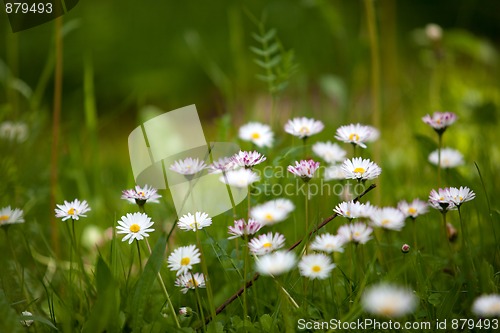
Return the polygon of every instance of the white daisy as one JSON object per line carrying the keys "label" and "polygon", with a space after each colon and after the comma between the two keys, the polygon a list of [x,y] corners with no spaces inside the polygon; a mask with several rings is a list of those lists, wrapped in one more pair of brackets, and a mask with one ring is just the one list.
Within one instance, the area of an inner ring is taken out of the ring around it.
{"label": "white daisy", "polygon": [[226,174],[220,177],[219,180],[224,183],[234,187],[245,188],[251,185],[251,184],[260,180],[260,176],[252,170],[248,169],[239,169],[237,170],[231,170],[226,172]]}
{"label": "white daisy", "polygon": [[329,274],[336,266],[336,265],[332,263],[330,257],[324,254],[308,254],[303,256],[298,264],[298,266],[301,275],[307,277],[311,279],[324,279],[328,278]]}
{"label": "white daisy", "polygon": [[23,211],[20,209],[15,208],[13,211],[10,206],[8,206],[1,209],[0,210],[0,226],[8,225],[13,224],[23,223],[24,221],[23,215]]}
{"label": "white daisy", "polygon": [[417,305],[417,299],[411,291],[404,288],[394,286],[386,284],[378,284],[380,285],[373,286],[365,290],[361,299],[364,310],[372,314],[385,317],[394,318],[401,317],[414,311]]}
{"label": "white daisy", "polygon": [[317,235],[310,245],[311,250],[321,251],[329,253],[336,252],[344,252],[343,247],[347,241],[343,236],[339,235],[332,235],[328,233],[324,233],[326,234]]}
{"label": "white daisy", "polygon": [[240,127],[239,132],[239,138],[245,141],[249,141],[258,146],[259,147],[272,147],[274,134],[272,131],[270,126],[257,122],[250,122]]}
{"label": "white daisy", "polygon": [[285,243],[285,237],[278,233],[272,234],[274,233],[270,232],[269,233],[261,235],[252,239],[249,243],[248,246],[251,252],[256,255],[260,256],[274,251],[283,247]]}
{"label": "white daisy", "polygon": [[473,313],[480,317],[500,317],[500,295],[496,294],[490,294],[488,295],[483,295],[475,299],[471,309]]}
{"label": "white daisy", "polygon": [[207,213],[201,212],[196,212],[194,215],[190,213],[185,215],[180,218],[177,224],[180,229],[186,231],[190,230],[194,231],[203,229],[203,228],[212,225],[212,220]]}
{"label": "white daisy", "polygon": [[180,290],[183,294],[187,293],[189,289],[195,290],[197,288],[205,288],[205,278],[203,273],[194,273],[188,272],[177,277],[175,281],[175,286],[183,288]]}
{"label": "white daisy", "polygon": [[341,167],[345,174],[346,179],[352,179],[365,180],[377,178],[381,174],[382,170],[378,165],[368,159],[363,159],[360,157],[350,160],[348,159],[343,162]]}
{"label": "white daisy", "polygon": [[235,220],[233,226],[229,226],[228,229],[228,233],[233,236],[229,237],[228,238],[228,239],[232,239],[240,237],[244,235],[252,235],[256,233],[264,226],[252,218],[250,218],[247,224],[244,219]]}
{"label": "white daisy", "polygon": [[322,131],[325,125],[320,121],[311,118],[301,117],[299,118],[295,118],[290,120],[285,124],[284,128],[285,132],[300,138],[305,139],[309,137]]}
{"label": "white daisy", "polygon": [[337,144],[329,141],[327,142],[319,142],[315,143],[312,147],[313,152],[328,163],[340,162],[344,161],[346,155],[346,151]]}
{"label": "white daisy", "polygon": [[357,218],[369,217],[375,208],[368,202],[365,204],[361,203],[358,201],[355,202],[351,200],[351,201],[339,203],[335,208],[334,211],[338,214],[350,219]]}
{"label": "white daisy", "polygon": [[428,115],[424,116],[422,119],[425,123],[431,126],[435,131],[439,133],[443,133],[446,129],[447,127],[451,125],[455,122],[457,118],[455,114],[451,112],[434,112],[432,116],[428,114]]}
{"label": "white daisy", "polygon": [[143,205],[147,202],[155,203],[159,203],[159,198],[161,198],[161,195],[157,194],[157,189],[150,186],[146,185],[142,188],[140,186],[136,185],[134,189],[123,190],[122,194],[121,199],[125,199],[131,203],[135,203],[139,205]]}
{"label": "white daisy", "polygon": [[170,167],[170,170],[186,176],[191,176],[207,168],[207,166],[204,161],[201,160],[197,158],[193,158],[189,157],[187,159],[175,161]]}
{"label": "white daisy", "polygon": [[345,179],[346,177],[341,165],[337,164],[335,165],[331,165],[325,168],[324,173],[324,179],[325,181],[336,180]]}
{"label": "white daisy", "polygon": [[320,163],[315,161],[311,159],[312,160],[301,160],[300,162],[296,161],[295,166],[289,165],[287,169],[289,172],[297,176],[301,177],[304,181],[308,181],[312,178],[319,167]]}
{"label": "white daisy", "polygon": [[208,166],[208,172],[212,174],[219,174],[223,172],[227,172],[228,170],[232,170],[236,169],[237,166],[234,164],[233,159],[232,157],[223,157],[215,161]]}
{"label": "white daisy", "polygon": [[357,145],[363,148],[366,148],[365,141],[373,141],[376,135],[377,134],[373,135],[372,132],[374,128],[357,123],[357,124],[344,125],[338,128],[336,132],[335,138],[341,141],[346,143],[350,143],[354,145]]}
{"label": "white daisy", "polygon": [[[442,148],[441,151],[441,162],[440,164],[442,168],[454,168],[463,165],[464,163],[463,155],[457,150],[450,148]],[[438,165],[438,158],[439,150],[435,150],[430,154],[428,158],[429,162],[434,165]]]}
{"label": "white daisy", "polygon": [[465,202],[472,200],[475,198],[475,193],[467,187],[461,187],[459,188],[452,187],[448,188],[448,197],[451,203],[452,202],[455,206],[459,207]]}
{"label": "white daisy", "polygon": [[232,162],[239,167],[250,168],[261,163],[266,160],[266,157],[256,151],[238,151],[240,152],[232,156]]}
{"label": "white daisy", "polygon": [[347,224],[343,225],[338,228],[337,233],[347,241],[352,241],[359,244],[364,244],[368,242],[372,237],[371,237],[373,230],[372,228],[368,226],[364,223],[359,222],[352,224]]}
{"label": "white daisy", "polygon": [[256,262],[256,271],[262,275],[271,276],[275,276],[283,274],[289,271],[295,267],[296,263],[296,259],[295,255],[291,252],[285,251],[278,251],[259,257]]}
{"label": "white daisy", "polygon": [[193,265],[200,263],[200,253],[194,244],[188,246],[180,247],[174,250],[170,255],[167,260],[169,269],[173,271],[177,271],[176,275],[179,276],[179,275],[188,273],[192,268]]}
{"label": "white daisy", "polygon": [[263,225],[272,225],[285,220],[289,216],[287,211],[277,207],[275,202],[270,201],[263,204],[252,207],[250,212],[250,216],[258,222]]}
{"label": "white daisy", "polygon": [[86,217],[85,213],[91,210],[88,205],[85,199],[81,202],[77,199],[73,200],[75,201],[70,202],[64,201],[64,205],[56,205],[58,208],[55,209],[56,217],[60,218],[64,221],[70,218],[74,220],[79,220],[79,217]]}
{"label": "white daisy", "polygon": [[372,126],[366,125],[366,126],[369,130],[369,134],[365,141],[369,142],[373,142],[377,140],[380,136],[380,131],[376,128]]}
{"label": "white daisy", "polygon": [[447,188],[441,189],[443,188],[439,188],[438,191],[434,190],[435,189],[431,190],[429,197],[429,202],[430,206],[438,210],[445,211],[457,209],[456,205],[454,203],[451,199],[449,193],[449,189]]}
{"label": "white daisy", "polygon": [[145,238],[145,237],[149,237],[149,233],[153,231],[150,227],[154,224],[148,216],[144,213],[137,212],[133,214],[129,213],[125,216],[122,216],[118,223],[119,224],[116,228],[118,234],[126,234],[122,241],[129,240],[129,245],[135,240],[141,240]]}
{"label": "white daisy", "polygon": [[380,227],[386,229],[400,231],[405,225],[405,220],[406,216],[398,209],[391,207],[385,207],[374,210],[370,217],[373,226]]}
{"label": "white daisy", "polygon": [[[30,327],[33,323],[34,321],[30,319],[21,319],[20,321],[22,325],[26,327]],[[34,315],[31,312],[27,311],[23,311],[22,314],[22,316],[31,317]]]}
{"label": "white daisy", "polygon": [[410,217],[414,219],[418,216],[427,213],[428,209],[428,205],[426,202],[419,199],[414,199],[413,201],[409,203],[403,200],[398,203],[398,208],[406,217]]}
{"label": "white daisy", "polygon": [[292,201],[288,199],[283,198],[280,198],[269,201],[274,204],[276,208],[281,210],[287,213],[288,214],[294,211],[295,207]]}

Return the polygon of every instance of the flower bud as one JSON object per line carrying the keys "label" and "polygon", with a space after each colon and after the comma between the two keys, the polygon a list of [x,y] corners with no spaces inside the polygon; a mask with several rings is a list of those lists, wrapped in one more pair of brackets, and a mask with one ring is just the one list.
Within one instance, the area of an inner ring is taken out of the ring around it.
{"label": "flower bud", "polygon": [[407,253],[410,251],[410,246],[407,244],[403,244],[401,248],[402,253],[406,254]]}

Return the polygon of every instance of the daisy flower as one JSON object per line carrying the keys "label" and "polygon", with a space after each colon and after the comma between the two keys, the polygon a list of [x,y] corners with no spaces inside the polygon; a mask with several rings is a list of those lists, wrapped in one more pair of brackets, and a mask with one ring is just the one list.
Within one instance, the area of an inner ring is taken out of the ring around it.
{"label": "daisy flower", "polygon": [[475,197],[475,193],[467,187],[459,187],[461,188],[450,187],[447,192],[449,201],[455,205],[455,206],[459,207],[465,202],[473,200]]}
{"label": "daisy flower", "polygon": [[315,143],[312,147],[313,152],[328,163],[342,162],[345,158],[347,152],[337,144],[329,141],[327,142],[319,142]]}
{"label": "daisy flower", "polygon": [[284,220],[288,217],[288,212],[278,207],[274,201],[270,201],[263,204],[252,207],[250,212],[250,216],[258,222],[263,225],[271,225],[275,224]]}
{"label": "daisy flower", "polygon": [[205,278],[203,274],[204,273],[196,273],[190,274],[192,273],[188,272],[177,277],[175,281],[175,286],[183,288],[180,290],[184,294],[188,293],[189,288],[193,290],[197,288],[205,288]]}
{"label": "daisy flower", "polygon": [[456,209],[456,207],[450,197],[448,188],[443,189],[439,187],[438,191],[434,190],[435,189],[431,190],[429,197],[429,202],[430,206],[438,210],[445,211]]}
{"label": "daisy flower", "polygon": [[343,162],[341,166],[345,174],[345,179],[353,179],[362,180],[375,179],[381,174],[382,170],[378,165],[368,159],[363,159],[360,157],[350,160],[348,159]]}
{"label": "daisy flower", "polygon": [[55,209],[56,217],[58,218],[62,218],[62,222],[70,218],[74,220],[79,220],[79,217],[86,217],[85,213],[91,210],[88,206],[87,202],[84,200],[80,202],[77,198],[71,202],[64,201],[64,205],[56,205],[58,208]]}
{"label": "daisy flower", "polygon": [[339,127],[336,131],[335,138],[341,141],[346,143],[350,143],[354,145],[357,145],[363,148],[367,148],[364,142],[369,140],[373,141],[374,136],[372,136],[373,127],[366,126],[358,123],[359,124],[354,124],[346,125]]}
{"label": "daisy flower", "polygon": [[380,284],[371,287],[364,292],[361,300],[364,310],[372,314],[380,316],[394,318],[401,317],[414,311],[417,305],[417,299],[411,291],[404,288],[394,286],[386,284]]}
{"label": "daisy flower", "polygon": [[23,211],[20,209],[15,208],[13,211],[10,206],[8,206],[1,209],[0,210],[0,226],[8,225],[13,224],[23,223],[24,221],[23,215]]}
{"label": "daisy flower", "polygon": [[201,160],[197,158],[193,158],[189,157],[187,159],[175,161],[170,167],[170,171],[171,170],[177,173],[187,176],[191,176],[207,168],[207,166],[204,161]]}
{"label": "daisy flower", "polygon": [[248,169],[240,169],[236,170],[230,170],[224,175],[219,178],[220,181],[231,186],[241,188],[245,188],[251,185],[251,184],[260,180],[260,176],[252,170]]}
{"label": "daisy flower", "polygon": [[284,128],[285,132],[302,139],[306,139],[309,137],[322,131],[325,125],[320,121],[311,118],[301,117],[299,118],[295,118],[290,120],[285,124]]}
{"label": "daisy flower", "polygon": [[428,209],[428,205],[426,202],[419,199],[414,199],[413,201],[409,203],[403,200],[398,203],[398,208],[406,217],[410,217],[414,219],[418,216],[427,213]]}
{"label": "daisy flower", "polygon": [[233,236],[227,238],[232,239],[240,237],[244,235],[252,235],[256,233],[261,229],[263,225],[259,223],[255,220],[251,218],[250,218],[247,224],[244,219],[235,220],[233,226],[229,226],[228,229],[228,233]]}
{"label": "daisy flower", "polygon": [[496,294],[492,294],[488,295],[483,295],[475,299],[475,300],[472,306],[472,312],[480,317],[500,317],[500,295]]}
{"label": "daisy flower", "polygon": [[250,168],[261,163],[266,160],[266,157],[256,151],[239,151],[239,153],[235,154],[232,158],[233,163],[239,167]]}
{"label": "daisy flower", "polygon": [[345,179],[346,177],[341,165],[336,164],[338,165],[331,165],[324,169],[324,181]]}
{"label": "daisy flower", "polygon": [[365,204],[358,202],[351,201],[339,203],[333,211],[340,215],[350,219],[364,217],[369,217],[373,210],[373,206],[368,202]]}
{"label": "daisy flower", "polygon": [[369,142],[373,142],[377,140],[380,136],[380,131],[376,128],[372,126],[366,125],[366,126],[369,130],[369,134],[365,141]]}
{"label": "daisy flower", "polygon": [[288,214],[292,212],[295,208],[295,207],[292,201],[288,199],[282,198],[277,198],[279,199],[275,199],[268,202],[271,204],[275,204],[274,205],[276,208],[285,212]]}
{"label": "daisy flower", "polygon": [[289,165],[287,169],[289,172],[297,176],[301,177],[304,181],[308,181],[312,178],[319,167],[320,163],[315,161],[311,159],[312,160],[302,160],[299,162],[295,161],[295,166]]}
{"label": "daisy flower", "polygon": [[122,216],[118,223],[119,224],[116,228],[118,234],[126,234],[122,241],[129,240],[129,245],[135,240],[141,240],[145,238],[145,237],[149,237],[149,233],[153,231],[150,227],[154,224],[148,216],[144,213],[137,212],[132,214],[128,213],[126,216]]}
{"label": "daisy flower", "polygon": [[368,226],[364,223],[358,222],[358,223],[342,225],[342,226],[338,228],[337,233],[347,241],[352,241],[359,244],[364,244],[368,242],[372,237],[371,237],[373,230],[372,228]]}
{"label": "daisy flower", "polygon": [[186,231],[190,230],[194,231],[203,229],[203,228],[212,225],[212,220],[207,213],[201,212],[196,212],[194,215],[190,213],[181,217],[177,223],[178,227],[182,230],[186,230]]}
{"label": "daisy flower", "polygon": [[257,122],[250,122],[240,127],[239,132],[239,138],[245,141],[249,141],[259,147],[272,147],[274,134],[272,131],[270,126]]}
{"label": "daisy flower", "polygon": [[317,235],[310,245],[310,250],[322,251],[327,253],[338,252],[344,252],[343,246],[344,246],[347,240],[343,236],[337,235],[332,235],[328,233],[324,233],[326,234]]}
{"label": "daisy flower", "polygon": [[295,267],[296,263],[296,258],[293,252],[283,251],[278,251],[259,257],[256,262],[256,271],[262,275],[269,276],[275,276],[283,274],[289,271]]}
{"label": "daisy flower", "polygon": [[391,207],[386,207],[382,208],[376,209],[373,213],[370,218],[373,226],[380,227],[391,230],[399,231],[403,228],[405,224],[405,220],[406,216],[399,209]]}
{"label": "daisy flower", "polygon": [[134,189],[123,190],[122,194],[121,199],[125,199],[131,203],[135,203],[139,205],[144,205],[146,202],[159,203],[159,198],[161,198],[161,195],[157,194],[157,189],[150,186],[146,185],[142,188],[140,186],[136,185]]}
{"label": "daisy flower", "polygon": [[455,114],[451,112],[434,112],[432,116],[428,114],[422,118],[423,122],[431,126],[438,134],[442,134],[446,129],[447,127],[451,125],[455,122],[457,118]]}
{"label": "daisy flower", "polygon": [[310,254],[308,255],[303,255],[303,256],[298,264],[298,266],[301,275],[307,277],[311,279],[320,279],[320,280],[328,278],[329,274],[336,266],[336,265],[332,263],[330,257],[324,254]]}
{"label": "daisy flower", "polygon": [[237,167],[236,166],[233,162],[233,158],[231,157],[223,157],[215,161],[208,166],[208,172],[212,174],[219,174],[223,172],[227,172],[229,170],[233,170]]}
{"label": "daisy flower", "polygon": [[200,263],[200,253],[194,244],[188,246],[180,247],[174,250],[170,255],[167,260],[169,269],[173,271],[177,271],[176,275],[179,276],[179,275],[188,273],[192,268],[193,265]]}
{"label": "daisy flower", "polygon": [[[450,148],[442,148],[441,151],[441,159],[440,166],[443,168],[454,168],[463,165],[464,163],[463,155],[457,150]],[[434,165],[438,165],[439,154],[439,150],[436,150],[429,154],[428,161]]]}
{"label": "daisy flower", "polygon": [[252,253],[259,256],[272,252],[283,247],[285,243],[285,237],[278,233],[272,234],[274,233],[270,232],[269,233],[261,235],[252,239],[248,245],[251,252]]}

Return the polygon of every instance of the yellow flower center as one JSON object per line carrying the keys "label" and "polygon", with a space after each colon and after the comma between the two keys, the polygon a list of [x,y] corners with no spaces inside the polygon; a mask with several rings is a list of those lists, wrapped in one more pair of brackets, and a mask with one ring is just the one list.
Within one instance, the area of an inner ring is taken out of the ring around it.
{"label": "yellow flower center", "polygon": [[384,219],[381,223],[382,225],[386,225],[390,223],[390,220],[386,219]]}
{"label": "yellow flower center", "polygon": [[299,131],[302,134],[309,134],[310,132],[309,128],[305,126],[302,126]]}
{"label": "yellow flower center", "polygon": [[385,316],[392,317],[397,311],[396,303],[394,304],[386,304],[386,305],[381,307],[380,310],[380,314],[384,315]]}
{"label": "yellow flower center", "polygon": [[186,284],[188,288],[193,288],[198,287],[199,283],[195,280],[194,279],[190,279],[187,283],[188,284]]}
{"label": "yellow flower center", "polygon": [[3,215],[1,216],[0,217],[0,222],[6,221],[10,218],[9,217],[8,215]]}
{"label": "yellow flower center", "polygon": [[74,208],[70,208],[67,213],[70,215],[75,215],[76,211],[76,209]]}
{"label": "yellow flower center", "polygon": [[181,259],[180,264],[183,266],[185,266],[189,264],[190,263],[190,259],[189,257],[185,257]]}
{"label": "yellow flower center", "polygon": [[359,135],[355,133],[351,133],[353,134],[350,134],[349,139],[350,141],[354,141],[355,142],[359,141]]}
{"label": "yellow flower center", "polygon": [[363,168],[359,167],[354,169],[354,173],[358,173],[362,174],[365,173],[366,170]]}
{"label": "yellow flower center", "polygon": [[268,213],[265,215],[265,219],[269,221],[273,220],[273,218],[272,214]]}
{"label": "yellow flower center", "polygon": [[253,132],[255,133],[252,133],[251,137],[254,139],[258,139],[260,138],[260,134],[257,132]]}
{"label": "yellow flower center", "polygon": [[136,194],[140,195],[142,197],[146,196],[144,195],[146,194],[142,191],[141,191]]}
{"label": "yellow flower center", "polygon": [[461,196],[459,196],[459,201],[462,201],[463,199],[463,197]]}
{"label": "yellow flower center", "polygon": [[315,266],[311,266],[313,267],[311,268],[313,272],[317,273],[321,271],[321,267],[318,265],[313,265]]}
{"label": "yellow flower center", "polygon": [[414,208],[412,207],[408,209],[408,213],[410,214],[414,214],[418,211]]}
{"label": "yellow flower center", "polygon": [[265,243],[263,245],[264,248],[269,248],[273,245],[269,242]]}
{"label": "yellow flower center", "polygon": [[360,232],[354,232],[353,236],[355,237],[359,237],[360,236]]}
{"label": "yellow flower center", "polygon": [[131,232],[135,233],[139,232],[141,228],[140,227],[138,224],[132,224],[129,229]]}

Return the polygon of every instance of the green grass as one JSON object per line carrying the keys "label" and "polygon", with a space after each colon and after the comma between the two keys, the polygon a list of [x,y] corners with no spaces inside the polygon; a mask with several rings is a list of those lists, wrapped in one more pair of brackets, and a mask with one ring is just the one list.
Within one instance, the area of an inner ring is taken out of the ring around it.
{"label": "green grass", "polygon": [[[433,322],[447,320],[449,330],[453,319],[476,318],[470,307],[479,295],[500,292],[500,203],[496,192],[500,186],[498,132],[500,98],[496,50],[491,44],[462,30],[446,30],[439,44],[415,43],[405,34],[402,50],[395,48],[390,38],[379,41],[382,54],[380,83],[372,83],[369,40],[347,41],[345,34],[335,21],[337,15],[331,6],[321,1],[323,23],[332,30],[333,41],[349,42],[339,56],[345,66],[340,75],[327,69],[318,73],[317,67],[300,67],[301,57],[308,51],[294,44],[294,54],[286,43],[295,39],[258,22],[257,42],[272,40],[273,45],[256,45],[250,36],[255,27],[246,28],[244,10],[228,10],[228,23],[233,27],[230,56],[223,58],[216,52],[208,54],[203,34],[186,34],[187,46],[194,54],[193,63],[217,93],[216,113],[198,106],[207,140],[237,142],[244,151],[257,148],[237,138],[237,128],[249,120],[270,123],[275,134],[275,147],[259,149],[268,159],[255,169],[268,171],[254,189],[250,201],[251,207],[277,196],[263,189],[295,188],[301,185],[292,175],[275,173],[297,160],[312,156],[310,146],[319,141],[334,141],[335,130],[342,125],[359,122],[372,124],[373,99],[379,98],[380,139],[363,150],[358,148],[355,155],[373,159],[384,171],[374,182],[377,186],[359,201],[394,207],[400,200],[427,199],[431,189],[438,189],[438,171],[426,158],[438,146],[437,135],[420,118],[438,109],[456,112],[459,120],[445,132],[443,145],[462,151],[466,164],[452,170],[440,170],[440,186],[469,186],[477,197],[461,207],[461,219],[456,211],[448,212],[447,219],[458,231],[458,239],[450,243],[444,238],[441,213],[434,210],[407,223],[401,232],[376,229],[373,240],[361,246],[347,245],[344,253],[336,253],[333,258],[337,266],[328,279],[308,281],[296,269],[275,279],[263,276],[254,279],[254,257],[244,257],[244,239],[228,240],[227,227],[234,222],[233,209],[213,218],[213,225],[197,234],[173,228],[177,218],[168,190],[162,190],[160,204],[146,204],[147,213],[155,223],[150,240],[152,255],[141,241],[142,269],[135,244],[129,245],[114,233],[118,219],[139,208],[120,199],[121,191],[134,186],[127,146],[128,133],[144,121],[173,108],[166,100],[149,99],[147,93],[122,91],[122,104],[105,111],[100,106],[109,104],[98,80],[103,61],[88,53],[78,65],[70,61],[71,79],[84,83],[80,92],[69,94],[67,85],[63,89],[59,144],[52,148],[52,93],[48,87],[49,74],[58,60],[52,52],[37,70],[40,74],[31,94],[12,84],[12,77],[0,75],[0,122],[9,120],[24,121],[30,129],[26,142],[0,141],[0,208],[10,206],[23,209],[26,223],[0,228],[0,332],[23,332],[21,311],[31,311],[35,323],[28,330],[39,332],[164,332],[200,330],[210,332],[297,332],[299,319],[322,321],[333,319],[349,322],[374,317],[363,310],[360,299],[367,287],[382,281],[410,288],[418,298],[417,310],[396,322]],[[304,196],[299,193],[287,196],[297,207],[286,221],[260,230],[283,233],[287,249],[303,238],[305,219],[312,228],[329,218],[342,198],[334,194],[314,195],[309,202],[306,216]],[[195,266],[198,273],[205,265],[211,288],[183,293],[174,285],[176,274],[167,268],[166,259],[176,247],[199,243],[203,251],[203,265]],[[69,221],[54,221],[54,207],[50,202],[52,192],[56,203],[77,198],[88,201],[92,211],[75,223],[76,245],[73,251]],[[309,139],[305,150],[301,141],[282,131],[287,120],[296,116],[314,117],[325,122],[325,130]],[[347,219],[337,216],[317,231],[334,233]],[[57,149],[57,180],[51,183],[51,149]],[[235,207],[237,218],[247,218],[247,200]],[[206,96],[198,95],[183,104],[206,104]],[[182,307],[191,307],[193,314],[173,316]],[[164,281],[173,309],[169,305],[157,274]],[[91,227],[97,227],[99,242],[91,240]],[[231,298],[248,281],[244,296]],[[251,78],[264,72],[268,80],[264,82]],[[291,251],[300,257],[304,241]],[[227,62],[242,72],[237,76],[228,69]],[[410,244],[410,253],[402,254],[401,245]],[[310,182],[320,187],[322,179],[318,176]],[[353,157],[351,147],[345,144],[348,157]],[[150,107],[151,101],[157,101],[161,108]],[[224,306],[214,319],[213,314],[220,305]],[[347,181],[330,181],[330,187]],[[247,35],[246,46],[238,36]],[[8,39],[9,46],[15,47],[16,42]],[[268,75],[281,78],[276,83]],[[6,63],[11,64],[14,50]],[[251,63],[256,54],[258,65]]]}

